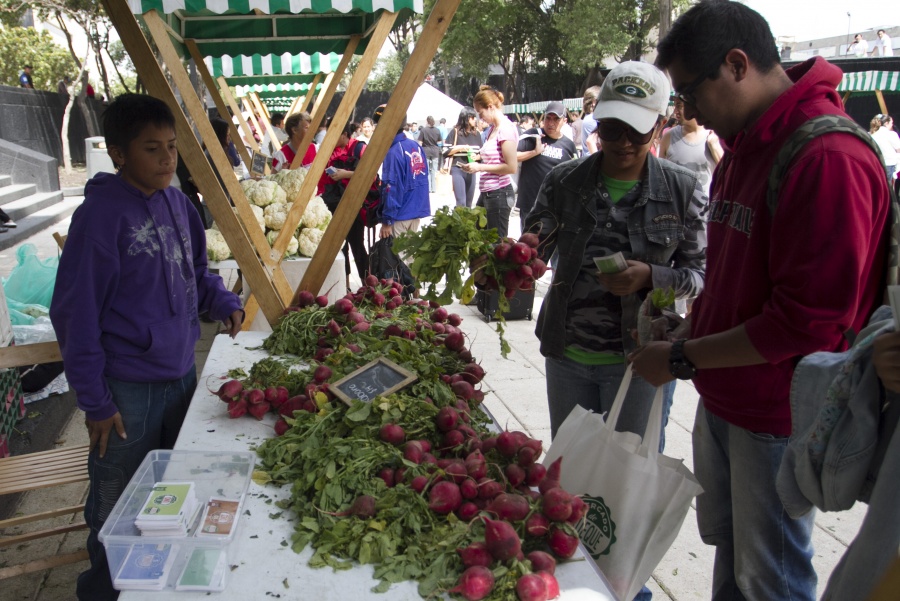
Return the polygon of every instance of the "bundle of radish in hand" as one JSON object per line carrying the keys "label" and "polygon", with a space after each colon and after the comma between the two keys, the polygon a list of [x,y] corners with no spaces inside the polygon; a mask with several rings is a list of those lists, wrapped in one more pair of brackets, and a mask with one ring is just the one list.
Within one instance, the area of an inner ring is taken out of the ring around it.
{"label": "bundle of radish in hand", "polygon": [[415,232],[408,232],[394,239],[394,250],[402,255],[415,258],[409,267],[413,276],[422,288],[422,298],[448,304],[455,298],[466,304],[474,298],[476,282],[487,290],[499,290],[496,332],[500,335],[501,355],[505,358],[511,349],[504,338],[505,315],[510,309],[509,300],[517,290],[532,290],[535,283],[547,270],[547,266],[539,257],[537,235],[525,233],[518,241],[508,238],[500,239],[495,228],[488,229],[485,208],[443,207],[435,213],[432,223]]}

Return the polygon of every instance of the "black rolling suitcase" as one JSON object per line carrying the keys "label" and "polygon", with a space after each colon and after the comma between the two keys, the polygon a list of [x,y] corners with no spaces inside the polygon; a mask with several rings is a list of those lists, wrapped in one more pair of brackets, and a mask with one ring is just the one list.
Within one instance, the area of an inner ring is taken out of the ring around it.
{"label": "black rolling suitcase", "polygon": [[[510,310],[503,316],[507,320],[513,320],[532,319],[532,311],[535,294],[534,290],[526,291],[518,290],[514,296],[509,300],[510,306]],[[475,297],[476,305],[478,309],[484,316],[486,321],[491,321],[498,309],[498,301],[499,293],[495,290],[489,291],[477,290]]]}

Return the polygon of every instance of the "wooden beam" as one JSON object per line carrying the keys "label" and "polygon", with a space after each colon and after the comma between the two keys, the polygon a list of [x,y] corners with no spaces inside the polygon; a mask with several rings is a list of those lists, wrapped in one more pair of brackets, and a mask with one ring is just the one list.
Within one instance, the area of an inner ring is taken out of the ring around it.
{"label": "wooden beam", "polygon": [[[253,134],[246,120],[231,91],[228,87],[228,83],[224,77],[220,77],[215,81],[219,82],[219,88],[222,92],[222,96],[228,104],[231,109],[231,113],[234,118],[238,120],[238,124],[241,128],[244,135],[237,138],[234,143],[237,144],[239,140],[245,140],[253,149]],[[251,167],[249,159],[247,161],[247,168]]]}
{"label": "wooden beam", "polygon": [[[459,5],[462,0],[437,0],[424,26],[418,41],[390,98],[373,136],[354,173],[348,184],[332,220],[293,298],[293,303],[301,290],[316,291],[320,289],[349,230],[361,207],[373,179],[404,119],[411,100],[422,81],[440,43]],[[340,135],[338,127],[329,128],[326,138]],[[336,114],[335,123],[343,123],[347,116],[341,118]],[[373,40],[366,51],[365,59],[372,46]],[[351,87],[356,80],[355,74]],[[343,101],[340,108],[345,108]]]}
{"label": "wooden beam", "polygon": [[65,515],[70,515],[82,512],[84,509],[84,505],[78,505],[61,508],[28,515],[20,516],[0,521],[0,529],[4,529],[28,523],[50,519]]}
{"label": "wooden beam", "polygon": [[851,91],[847,91],[844,95],[842,99],[842,103],[845,104],[847,104],[846,103],[850,97],[852,92]]}
{"label": "wooden beam", "polygon": [[352,36],[346,48],[338,67],[335,72],[328,74],[325,85],[321,94],[319,94],[313,108],[310,125],[299,145],[299,149],[292,163],[291,168],[299,167],[307,148],[311,144],[324,117],[324,110],[318,110],[327,95],[328,100],[323,104],[326,109],[336,90],[337,86],[352,58],[361,38],[357,36]]}
{"label": "wooden beam", "polygon": [[299,95],[295,97],[286,113],[285,118],[286,118],[292,114],[296,110],[296,106],[297,106],[301,98]]}
{"label": "wooden beam", "polygon": [[321,73],[317,73],[308,88],[307,93],[304,97],[298,109],[301,112],[305,111],[309,105],[312,98],[315,93],[316,87],[320,81],[322,75]]}
{"label": "wooden beam", "polygon": [[[103,0],[103,5],[114,24],[127,50],[150,93],[168,103],[176,118],[176,133],[183,159],[198,186],[205,194],[207,204],[249,283],[258,297],[267,319],[273,324],[280,317],[284,306],[284,290],[290,297],[291,289],[280,267],[269,272],[248,240],[241,222],[232,210],[231,205],[200,145],[153,52],[126,3],[109,0]],[[235,177],[225,177],[223,181],[245,223],[254,227],[247,227],[251,240],[261,239],[260,249],[269,247],[262,232],[256,223],[242,190]],[[144,15],[145,22],[166,64],[175,67],[181,64],[156,12],[150,11]],[[232,167],[220,145],[214,144],[209,154],[218,172],[227,174]],[[189,79],[183,68],[173,68],[172,73],[176,85],[183,90],[191,89]],[[202,139],[213,140],[217,139],[208,119],[200,119],[196,124]],[[200,107],[199,98],[194,94],[183,94],[183,100],[187,106]],[[202,113],[202,109],[192,110],[193,113]]]}
{"label": "wooden beam", "polygon": [[53,362],[62,361],[62,358],[58,342],[53,341],[16,346],[12,346],[0,348],[0,368],[8,368]]}
{"label": "wooden beam", "polygon": [[242,159],[246,165],[250,165],[251,161],[251,157],[244,145],[240,143],[241,138],[236,126],[233,122],[216,81],[210,73],[206,65],[194,39],[186,39],[185,44],[196,65],[198,70],[205,85],[213,99],[220,117],[228,123],[232,139]]}
{"label": "wooden beam", "polygon": [[[330,104],[330,94],[328,94],[328,90],[332,88],[332,83],[335,79],[335,71],[327,74],[320,92],[316,97],[316,99],[310,112],[314,119],[314,125],[311,125],[311,129],[316,130],[323,119],[319,118],[316,122],[316,116],[320,114],[324,117],[324,112],[319,113],[323,110],[323,106],[326,110],[329,102]],[[323,101],[327,94],[329,97],[328,102]]]}
{"label": "wooden beam", "polygon": [[[295,230],[314,192],[340,136],[339,128],[329,128],[304,181],[296,201],[292,205],[282,229],[274,243],[271,258],[282,256],[287,247],[291,233]],[[396,19],[397,14],[383,11],[379,17],[367,47],[336,112],[333,121],[337,123],[345,123],[349,118],[364,87],[370,72],[376,62],[378,53],[391,30]],[[314,134],[311,126],[306,135]],[[330,259],[332,263],[336,256],[335,252]],[[343,233],[342,241],[349,229]]]}
{"label": "wooden beam", "polygon": [[280,148],[278,139],[272,126],[267,113],[259,98],[255,93],[252,93],[248,96],[252,104],[259,113],[259,121],[261,121],[271,141],[271,148],[262,149],[263,153],[271,156]]}
{"label": "wooden beam", "polygon": [[[249,119],[253,126],[253,128],[257,134],[262,138],[262,128],[253,107],[247,97],[242,97],[241,102],[242,108],[248,113]],[[253,150],[259,152],[260,150],[260,145],[251,134],[251,146]]]}
{"label": "wooden beam", "polygon": [[259,105],[261,112],[267,119],[271,120],[271,115],[266,105],[261,102],[258,92],[251,92],[251,96],[255,99],[255,102]]}
{"label": "wooden beam", "polygon": [[37,560],[0,569],[0,580],[34,572],[40,571],[82,561],[89,559],[87,549],[46,559]]}
{"label": "wooden beam", "polygon": [[876,89],[875,92],[876,97],[882,114],[888,114],[888,110],[885,102],[883,94],[881,90]]}

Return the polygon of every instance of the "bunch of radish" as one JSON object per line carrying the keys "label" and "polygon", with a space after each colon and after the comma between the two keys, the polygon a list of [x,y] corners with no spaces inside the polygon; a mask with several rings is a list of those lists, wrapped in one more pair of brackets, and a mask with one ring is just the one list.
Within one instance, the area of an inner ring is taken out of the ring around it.
{"label": "bunch of radish", "polygon": [[[470,418],[467,406],[461,397],[459,407],[444,406],[435,414],[434,425],[440,437],[433,442],[419,439],[409,440],[401,425],[393,422],[385,423],[379,431],[379,440],[402,449],[404,461],[427,468],[424,473],[407,479],[407,467],[386,466],[377,473],[388,487],[407,485],[427,499],[429,509],[440,517],[453,513],[462,521],[484,524],[484,539],[457,550],[465,569],[452,592],[471,600],[484,599],[493,589],[494,583],[491,568],[499,564],[530,561],[530,570],[519,578],[516,588],[518,598],[524,601],[542,601],[558,597],[559,587],[553,574],[556,558],[569,559],[575,552],[579,541],[575,526],[584,516],[587,508],[581,498],[567,493],[560,485],[562,458],[557,459],[548,469],[536,461],[541,452],[541,442],[521,432],[505,431],[496,436],[480,436],[468,423]],[[523,555],[524,545],[547,549]]]}
{"label": "bunch of radish", "polygon": [[535,281],[541,278],[547,270],[547,264],[540,259],[538,250],[539,240],[538,235],[531,233],[524,233],[517,241],[510,238],[503,238],[493,247],[493,256],[489,262],[490,267],[487,271],[487,288],[492,289],[503,288],[506,298],[512,298],[518,290],[528,291],[533,289]]}

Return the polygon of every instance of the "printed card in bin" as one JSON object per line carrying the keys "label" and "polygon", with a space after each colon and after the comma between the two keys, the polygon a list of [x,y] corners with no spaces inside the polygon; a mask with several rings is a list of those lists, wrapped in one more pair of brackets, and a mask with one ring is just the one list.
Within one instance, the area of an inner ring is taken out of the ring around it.
{"label": "printed card in bin", "polygon": [[249,487],[255,461],[255,453],[158,450],[148,454],[121,496],[98,536],[105,548],[115,588],[122,590],[220,591],[227,590],[230,571],[227,566],[239,563],[238,546],[242,518],[241,509]]}

